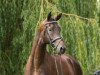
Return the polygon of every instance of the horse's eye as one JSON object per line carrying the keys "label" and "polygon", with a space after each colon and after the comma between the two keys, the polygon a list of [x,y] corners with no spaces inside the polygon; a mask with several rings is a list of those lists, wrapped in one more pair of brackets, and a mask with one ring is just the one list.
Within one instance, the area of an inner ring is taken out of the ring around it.
{"label": "horse's eye", "polygon": [[52,31],[52,29],[49,29],[49,31]]}

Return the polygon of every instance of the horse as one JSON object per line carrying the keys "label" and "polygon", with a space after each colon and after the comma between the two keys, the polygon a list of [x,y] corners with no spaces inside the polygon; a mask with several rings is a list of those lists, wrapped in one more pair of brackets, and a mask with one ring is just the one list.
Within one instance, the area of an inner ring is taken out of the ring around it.
{"label": "horse", "polygon": [[[79,63],[72,57],[70,55],[66,54],[64,54],[66,49],[64,41],[60,34],[61,29],[58,24],[57,21],[61,18],[62,14],[63,13],[59,13],[56,17],[52,18],[51,12],[50,12],[45,20],[41,22],[38,26],[37,31],[35,37],[35,42],[34,40],[32,50],[31,52],[27,62],[25,70],[24,75],[83,75],[82,70]],[[47,44],[51,45],[56,51],[57,54],[53,55],[51,55],[47,52],[46,48]]]}

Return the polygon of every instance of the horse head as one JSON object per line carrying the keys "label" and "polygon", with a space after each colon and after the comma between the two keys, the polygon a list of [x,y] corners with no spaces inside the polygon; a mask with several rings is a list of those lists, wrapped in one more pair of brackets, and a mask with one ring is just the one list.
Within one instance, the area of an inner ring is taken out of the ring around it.
{"label": "horse head", "polygon": [[55,49],[58,54],[63,54],[64,53],[66,48],[65,49],[65,45],[63,39],[60,34],[61,29],[58,24],[57,21],[61,18],[62,14],[61,13],[59,14],[54,18],[51,17],[51,12],[50,12],[47,17],[39,26],[39,30],[40,30],[42,34],[44,39],[43,40],[45,44],[49,44]]}

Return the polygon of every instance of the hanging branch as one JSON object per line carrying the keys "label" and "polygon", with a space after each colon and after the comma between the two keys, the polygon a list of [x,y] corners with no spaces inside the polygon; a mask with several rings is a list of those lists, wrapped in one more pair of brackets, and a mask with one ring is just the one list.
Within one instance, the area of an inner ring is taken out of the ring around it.
{"label": "hanging branch", "polygon": [[63,13],[59,11],[57,12],[60,13],[61,13],[66,16],[74,16],[81,19],[90,21],[91,20],[97,21],[95,19],[91,18],[87,18],[80,16],[73,14],[69,14]]}
{"label": "hanging branch", "polygon": [[[73,16],[77,18],[79,18],[85,20],[92,21],[90,20],[95,21],[97,21],[93,18],[87,18],[73,14],[69,14],[61,12],[57,9],[57,12],[60,13],[61,13],[66,16]],[[49,2],[47,1],[49,0],[45,0],[45,1],[47,4],[48,6],[49,4],[52,5],[54,8],[55,6]]]}
{"label": "hanging branch", "polygon": [[43,20],[42,16],[43,18],[43,11],[44,13],[43,4],[43,0],[41,0],[41,6],[40,10],[39,19],[37,23],[37,27],[39,23],[42,17]]}

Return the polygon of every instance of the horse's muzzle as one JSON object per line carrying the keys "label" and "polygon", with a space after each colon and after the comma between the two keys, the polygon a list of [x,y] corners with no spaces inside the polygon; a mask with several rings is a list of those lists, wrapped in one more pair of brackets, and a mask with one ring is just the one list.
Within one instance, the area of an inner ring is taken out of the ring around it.
{"label": "horse's muzzle", "polygon": [[65,53],[66,48],[65,47],[61,47],[60,49],[60,53],[63,54]]}

